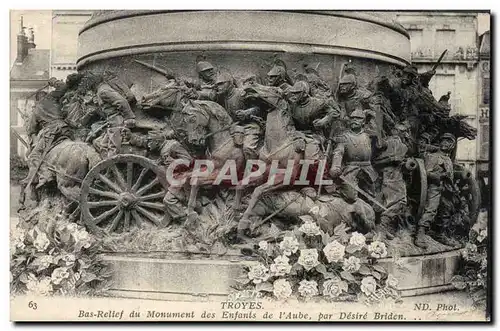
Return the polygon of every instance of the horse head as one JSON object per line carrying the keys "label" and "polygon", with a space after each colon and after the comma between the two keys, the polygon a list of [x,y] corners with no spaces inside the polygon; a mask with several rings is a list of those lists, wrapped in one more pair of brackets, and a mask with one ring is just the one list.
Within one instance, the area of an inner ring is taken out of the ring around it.
{"label": "horse head", "polygon": [[283,94],[279,88],[271,86],[267,86],[254,83],[253,84],[249,84],[243,87],[244,98],[252,104],[258,104],[264,109],[271,110],[279,107],[284,100]]}
{"label": "horse head", "polygon": [[204,140],[208,133],[208,129],[210,118],[208,112],[195,102],[189,100],[185,105],[182,111],[188,143],[197,146],[204,145]]}

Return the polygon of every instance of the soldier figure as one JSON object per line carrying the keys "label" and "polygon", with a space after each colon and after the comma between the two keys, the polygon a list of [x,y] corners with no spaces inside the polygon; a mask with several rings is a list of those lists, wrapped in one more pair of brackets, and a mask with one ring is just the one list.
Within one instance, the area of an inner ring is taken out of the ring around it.
{"label": "soldier figure", "polygon": [[320,77],[318,71],[314,68],[304,64],[304,69],[306,73],[307,80],[310,84],[311,90],[310,94],[314,97],[327,98],[332,96],[332,91],[328,83]]}
{"label": "soldier figure", "polygon": [[352,73],[347,73],[340,79],[339,86],[337,95],[337,99],[340,105],[346,113],[347,117],[356,109],[360,107],[363,109],[367,109],[370,108],[370,98],[372,94],[370,91],[365,88],[358,86],[356,76]]}
{"label": "soldier figure", "polygon": [[254,107],[248,108],[244,101],[244,90],[235,86],[233,76],[227,72],[222,72],[218,74],[215,83],[215,90],[217,94],[217,98],[219,102],[226,110],[233,119],[243,125],[245,130],[245,136],[243,144],[243,149],[247,159],[255,159],[259,155],[257,150],[259,143],[259,139],[262,134],[262,127],[265,125],[258,107]]}
{"label": "soldier figure", "polygon": [[[291,105],[291,113],[297,130],[304,131],[310,131],[311,129],[322,130],[337,123],[332,122],[341,116],[340,106],[331,98],[325,99],[313,97],[310,96],[310,88],[308,83],[304,81],[297,81],[289,90],[288,99]],[[340,134],[340,127],[335,134]],[[327,137],[330,133],[326,133]]]}
{"label": "soldier figure", "polygon": [[[337,139],[338,144],[334,150],[332,160],[332,165],[330,169],[330,175],[335,178],[342,174],[345,181],[352,185],[354,185],[363,190],[374,199],[375,193],[375,189],[374,185],[378,176],[371,163],[372,155],[372,151],[375,145],[373,136],[364,131],[364,127],[366,116],[364,111],[359,108],[351,113],[350,120],[350,130]],[[343,164],[345,166],[342,171]]]}
{"label": "soldier figure", "polygon": [[440,150],[433,153],[427,153],[425,156],[425,165],[428,179],[427,198],[425,209],[422,216],[418,222],[417,232],[416,237],[414,242],[416,246],[426,249],[427,247],[425,240],[426,233],[434,222],[436,214],[437,214],[444,186],[447,182],[452,183],[454,174],[452,161],[449,156],[449,154],[453,149],[456,143],[455,137],[451,133],[446,133],[441,137]]}
{"label": "soldier figure", "polygon": [[405,179],[404,181],[402,168],[406,159],[408,148],[404,143],[403,139],[406,129],[405,125],[397,124],[394,128],[391,136],[385,139],[385,149],[374,158],[373,163],[381,175],[382,179],[381,187],[382,201],[387,210],[383,211],[381,215],[379,227],[382,238],[393,239],[392,228],[392,224],[396,221],[398,217],[405,217],[406,213],[407,199],[407,193]]}
{"label": "soldier figure", "polygon": [[214,92],[214,87],[216,76],[216,71],[214,66],[210,63],[206,61],[200,61],[196,64],[196,68],[200,82],[200,91],[198,91],[198,99],[203,100],[208,100],[215,101],[216,96]]}
{"label": "soldier figure", "polygon": [[94,142],[97,147],[101,152],[105,151],[110,156],[117,154],[121,144],[121,131],[124,126],[129,123],[133,126],[136,117],[131,107],[136,101],[135,97],[130,90],[130,87],[114,75],[106,74],[101,77],[96,77],[94,84],[98,102],[106,118],[107,124],[107,128],[106,133]]}
{"label": "soldier figure", "polygon": [[60,102],[67,90],[67,84],[52,77],[47,84],[55,89],[36,103],[27,126],[27,133],[33,143],[33,146],[28,156],[28,160],[29,172],[26,178],[22,181],[22,185],[26,185],[33,182],[38,172],[39,176],[37,189],[49,180],[46,176],[50,176],[50,172],[44,171],[43,159],[45,154],[59,141],[67,137],[72,138],[72,131],[65,121],[65,117],[62,111]]}
{"label": "soldier figure", "polygon": [[287,72],[286,66],[284,62],[280,60],[275,60],[275,64],[267,74],[268,84],[270,86],[278,87],[286,94],[288,90],[293,84],[293,83]]}
{"label": "soldier figure", "polygon": [[432,136],[431,134],[427,132],[423,132],[419,137],[418,144],[418,154],[420,158],[425,158],[426,153],[433,153],[439,150],[439,147],[435,146],[431,144],[432,140]]}

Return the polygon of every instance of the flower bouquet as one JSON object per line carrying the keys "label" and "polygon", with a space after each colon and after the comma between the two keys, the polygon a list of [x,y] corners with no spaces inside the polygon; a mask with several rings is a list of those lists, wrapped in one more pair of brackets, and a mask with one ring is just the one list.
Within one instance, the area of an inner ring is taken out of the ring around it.
{"label": "flower bouquet", "polygon": [[44,226],[40,224],[34,225],[27,223],[18,224],[11,232],[11,243],[10,252],[11,256],[10,271],[11,293],[16,294],[22,294],[26,293],[45,296],[54,294],[73,295],[94,295],[104,293],[110,286],[111,271],[98,254],[100,250],[100,243],[93,238],[83,227],[65,220],[60,217],[55,217]]}
{"label": "flower bouquet", "polygon": [[377,263],[377,259],[387,257],[387,250],[385,244],[379,241],[374,241],[367,245],[365,235],[357,232],[348,233],[349,228],[343,223],[337,226],[331,236],[320,229],[310,216],[302,216],[304,223],[290,232],[285,232],[283,238],[278,242],[260,241],[258,250],[259,262],[244,268],[243,274],[237,280],[237,289],[241,291],[247,291],[251,290],[262,293],[262,296],[283,300],[293,297],[306,301],[320,298],[330,301],[355,301],[362,300],[369,303],[381,301],[386,298],[400,300],[400,293],[397,289],[398,282],[384,267]]}

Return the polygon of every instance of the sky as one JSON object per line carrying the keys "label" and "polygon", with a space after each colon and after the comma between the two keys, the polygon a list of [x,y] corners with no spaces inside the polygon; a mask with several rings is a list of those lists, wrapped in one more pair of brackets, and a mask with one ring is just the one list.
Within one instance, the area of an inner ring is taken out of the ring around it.
{"label": "sky", "polygon": [[52,10],[31,10],[13,11],[10,12],[10,63],[11,67],[15,60],[17,51],[17,35],[19,31],[20,21],[20,17],[23,16],[24,26],[28,28],[32,27],[34,30],[36,49],[50,49],[51,41],[51,32]]}
{"label": "sky", "polygon": [[[10,27],[10,35],[11,39],[10,44],[10,65],[11,67],[16,57],[17,45],[16,46],[17,40],[16,36],[19,31],[19,21],[22,14],[25,23],[24,24],[27,28],[32,27],[34,28],[35,39],[35,43],[38,49],[50,49],[51,41],[51,28],[52,14],[51,10],[12,10],[10,13],[11,22]],[[479,14],[478,19],[478,34],[480,35],[490,29],[490,23],[489,14]]]}

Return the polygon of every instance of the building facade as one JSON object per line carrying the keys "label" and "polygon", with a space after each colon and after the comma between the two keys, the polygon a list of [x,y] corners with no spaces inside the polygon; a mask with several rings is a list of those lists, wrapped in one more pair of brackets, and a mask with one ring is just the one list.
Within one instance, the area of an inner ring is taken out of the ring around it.
{"label": "building facade", "polygon": [[70,74],[76,72],[77,49],[78,35],[80,30],[88,19],[92,16],[92,11],[76,10],[54,10],[52,13],[52,27],[51,44],[50,67],[51,77],[55,77],[59,79],[65,79]]}
{"label": "building facade", "polygon": [[443,52],[446,51],[441,64],[437,67],[435,76],[431,80],[429,86],[436,100],[450,92],[449,102],[452,109],[451,114],[458,114],[467,116],[466,120],[472,126],[478,129],[478,135],[476,140],[459,139],[457,146],[456,160],[477,174],[477,162],[480,158],[481,144],[481,128],[479,124],[480,114],[480,101],[481,69],[479,63],[478,38],[478,22],[477,13],[457,12],[398,12],[395,16],[396,20],[406,28],[410,35],[412,54],[412,61],[421,73],[431,69]]}
{"label": "building facade", "polygon": [[493,170],[489,168],[490,147],[490,132],[491,128],[490,123],[490,99],[491,91],[490,68],[490,58],[491,54],[490,41],[490,32],[488,31],[480,36],[479,45],[479,78],[480,80],[479,87],[479,147],[477,165],[477,171],[479,182],[483,192],[482,203],[484,207],[488,206],[490,203],[489,199],[490,197],[490,171]]}
{"label": "building facade", "polygon": [[24,25],[22,16],[19,23],[19,30],[17,36],[17,53],[15,61],[10,72],[10,148],[11,155],[17,155],[24,157],[27,150],[25,144],[28,140],[24,126],[24,120],[31,111],[34,104],[35,96],[36,92],[44,89],[50,76],[49,68],[50,64],[50,49],[37,49],[33,29],[27,29]]}

